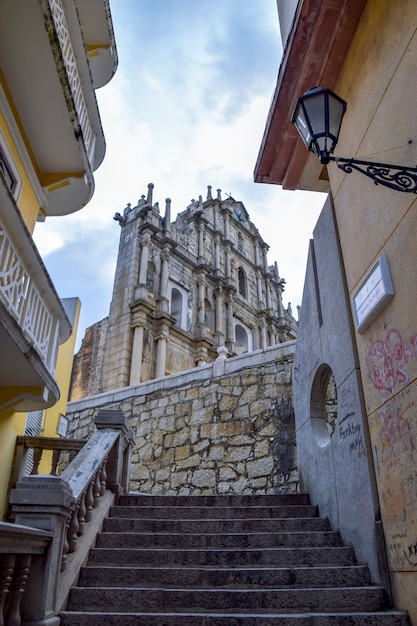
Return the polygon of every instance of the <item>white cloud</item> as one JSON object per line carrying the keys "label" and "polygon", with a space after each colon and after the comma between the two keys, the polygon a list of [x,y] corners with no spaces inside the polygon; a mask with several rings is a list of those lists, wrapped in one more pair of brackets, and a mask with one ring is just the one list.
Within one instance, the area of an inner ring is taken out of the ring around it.
{"label": "white cloud", "polygon": [[81,211],[64,219],[50,219],[36,227],[35,238],[61,296],[79,295],[83,303],[80,335],[84,335],[84,328],[107,315],[111,297],[120,228],[112,219],[115,212],[122,212],[127,203],[136,204],[150,182],[155,184],[154,201],[158,201],[162,211],[166,197],[172,198],[172,215],[184,210],[192,198],[205,197],[208,184],[242,201],[261,235],[270,246],[269,262],[277,261],[280,273],[288,281],[283,302],[291,301],[294,309],[301,299],[309,239],[323,201],[323,195],[283,191],[278,187],[254,184],[253,174],[278,69],[280,45],[275,2],[271,0],[259,11],[259,0],[178,0],[174,3],[169,0],[125,0],[111,5],[119,54],[119,68],[111,82],[96,93],[107,146],[105,161],[95,174],[96,188],[93,200]]}

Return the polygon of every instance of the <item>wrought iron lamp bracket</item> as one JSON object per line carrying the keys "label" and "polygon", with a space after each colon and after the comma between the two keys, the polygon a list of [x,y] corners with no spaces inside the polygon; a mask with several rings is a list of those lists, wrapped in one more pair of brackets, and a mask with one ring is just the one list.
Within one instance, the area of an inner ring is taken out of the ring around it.
{"label": "wrought iron lamp bracket", "polygon": [[401,166],[372,162],[350,158],[328,156],[328,160],[336,162],[339,168],[346,173],[350,173],[354,170],[360,172],[373,180],[376,185],[382,185],[398,191],[413,193],[417,193],[417,168],[413,168]]}

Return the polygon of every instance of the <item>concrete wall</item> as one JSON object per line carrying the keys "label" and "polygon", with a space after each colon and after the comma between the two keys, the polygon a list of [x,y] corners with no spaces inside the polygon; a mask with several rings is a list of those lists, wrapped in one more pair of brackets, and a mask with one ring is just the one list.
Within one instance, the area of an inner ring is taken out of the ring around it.
{"label": "concrete wall", "polygon": [[213,363],[191,370],[68,404],[67,415],[70,421],[69,436],[85,438],[92,432],[94,415],[99,408],[121,408],[128,420],[136,438],[132,459],[131,490],[154,494],[269,493],[297,491],[298,475],[296,469],[295,436],[292,403],[292,369],[295,341],[228,359],[221,356]]}
{"label": "concrete wall", "polygon": [[[297,450],[301,491],[309,492],[313,503],[319,505],[320,513],[329,517],[334,528],[340,529],[343,539],[353,544],[359,561],[368,563],[374,581],[385,582],[383,569],[378,566],[379,542],[378,509],[373,482],[372,456],[367,439],[366,416],[363,406],[358,375],[358,365],[353,340],[349,312],[331,203],[328,198],[316,226],[309,253],[294,367],[294,403],[297,439]],[[329,411],[328,384],[330,373],[334,378],[337,394],[337,405],[332,393],[332,407]]]}

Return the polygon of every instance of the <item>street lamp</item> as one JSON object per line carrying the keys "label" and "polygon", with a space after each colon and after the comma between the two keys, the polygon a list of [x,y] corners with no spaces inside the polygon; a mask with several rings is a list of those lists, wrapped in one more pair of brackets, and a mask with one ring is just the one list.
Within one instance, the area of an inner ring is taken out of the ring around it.
{"label": "street lamp", "polygon": [[372,179],[376,185],[380,184],[399,191],[417,193],[417,168],[413,168],[372,162],[350,158],[331,156],[338,141],[342,121],[347,106],[346,102],[328,88],[315,87],[309,90],[299,98],[291,120],[297,129],[308,150],[316,154],[322,164],[326,165],[332,161],[336,162],[339,168],[348,174],[354,170],[358,171]]}

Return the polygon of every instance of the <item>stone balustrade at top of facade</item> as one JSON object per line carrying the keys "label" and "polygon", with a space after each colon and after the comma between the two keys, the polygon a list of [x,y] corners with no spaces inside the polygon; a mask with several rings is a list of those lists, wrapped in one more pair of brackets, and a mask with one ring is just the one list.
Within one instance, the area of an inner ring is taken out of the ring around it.
{"label": "stone balustrade at top of facade", "polygon": [[74,584],[80,568],[110,507],[120,494],[128,491],[132,435],[121,411],[101,411],[95,416],[96,431],[60,476],[48,475],[24,476],[11,492],[10,497],[16,524],[0,522],[0,624],[22,624],[58,626],[59,622],[58,613],[64,606],[70,587]]}
{"label": "stone balustrade at top of facade", "polygon": [[295,345],[294,341],[227,359],[223,350],[214,363],[111,392],[68,403],[67,410],[70,437],[86,438],[94,428],[93,417],[98,407],[121,409],[129,422],[136,440],[132,455],[130,491],[153,494],[180,495],[202,495],[236,493],[272,493],[297,491],[298,485],[294,423],[292,405],[292,367]]}

